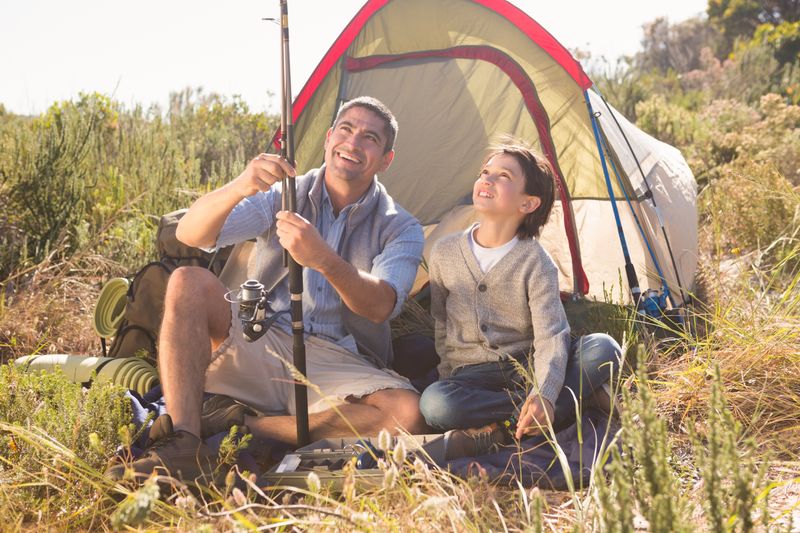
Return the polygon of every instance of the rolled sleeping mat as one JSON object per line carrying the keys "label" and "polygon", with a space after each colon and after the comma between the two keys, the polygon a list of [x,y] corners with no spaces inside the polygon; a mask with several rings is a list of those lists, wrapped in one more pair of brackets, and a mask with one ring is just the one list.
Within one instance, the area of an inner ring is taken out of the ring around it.
{"label": "rolled sleeping mat", "polygon": [[94,357],[64,354],[48,354],[46,355],[34,355],[21,357],[15,360],[15,364],[28,370],[52,372],[58,366],[69,381],[77,383],[88,385],[91,380],[93,371],[97,373],[96,378],[99,382],[111,382],[128,389],[134,390],[143,395],[159,383],[157,371],[146,361],[138,357],[122,358]]}
{"label": "rolled sleeping mat", "polygon": [[108,338],[113,336],[124,316],[125,307],[127,302],[127,294],[130,284],[130,280],[126,278],[112,278],[104,285],[98,298],[94,313],[94,329],[101,338]]}

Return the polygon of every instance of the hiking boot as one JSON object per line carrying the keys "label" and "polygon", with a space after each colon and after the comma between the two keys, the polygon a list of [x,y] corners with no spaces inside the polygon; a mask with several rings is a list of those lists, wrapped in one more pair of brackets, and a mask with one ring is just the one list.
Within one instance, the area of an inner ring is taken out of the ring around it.
{"label": "hiking boot", "polygon": [[175,431],[170,416],[165,414],[158,417],[151,426],[147,449],[145,455],[129,464],[114,464],[106,470],[106,476],[115,481],[123,480],[127,469],[134,471],[134,480],[141,481],[147,478],[155,471],[162,475],[168,475],[189,482],[203,479],[207,483],[211,483],[217,463],[216,453],[212,452],[200,438],[186,431],[181,430]]}
{"label": "hiking boot", "polygon": [[240,427],[244,427],[244,419],[246,415],[253,416],[257,414],[254,410],[230,397],[223,395],[214,395],[203,403],[201,414],[201,438],[207,438],[222,432],[228,432],[233,425]]}
{"label": "hiking boot", "polygon": [[471,457],[499,451],[499,447],[509,442],[509,435],[506,429],[497,424],[491,424],[482,428],[461,430],[450,430],[444,435],[445,459],[449,460],[462,457]]}

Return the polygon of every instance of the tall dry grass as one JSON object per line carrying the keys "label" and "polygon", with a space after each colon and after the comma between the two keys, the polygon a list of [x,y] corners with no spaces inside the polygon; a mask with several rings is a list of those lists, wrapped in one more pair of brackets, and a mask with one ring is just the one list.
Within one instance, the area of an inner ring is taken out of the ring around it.
{"label": "tall dry grass", "polygon": [[[295,529],[364,530],[574,530],[578,531],[791,530],[799,499],[797,451],[800,447],[800,326],[798,316],[800,253],[800,219],[796,178],[800,149],[797,106],[761,94],[734,105],[732,87],[721,88],[726,76],[709,68],[709,93],[697,94],[696,79],[668,79],[675,91],[660,100],[638,85],[635,76],[626,78],[623,93],[638,94],[641,125],[668,133],[699,167],[702,282],[692,320],[700,325],[698,338],[676,332],[677,341],[655,343],[628,322],[630,314],[591,316],[595,328],[609,318],[631,353],[646,353],[621,386],[621,431],[589,486],[558,493],[493,483],[479,474],[463,481],[392,448],[380,487],[358,487],[352,470],[341,495],[310,479],[306,489],[264,487],[246,475],[229,477],[225,486],[194,490],[179,485],[172,491],[154,480],[138,490],[108,482],[101,474],[116,447],[130,439],[125,412],[109,409],[106,417],[96,413],[97,397],[116,402],[115,392],[97,384],[85,392],[56,377],[21,376],[5,369],[0,377],[0,506],[5,530],[31,529],[40,523],[55,529],[135,528],[188,530]],[[89,318],[96,293],[105,278],[127,272],[152,257],[156,216],[189,203],[192,197],[228,179],[262,146],[275,120],[251,114],[239,101],[189,92],[175,95],[168,110],[125,109],[99,94],[57,105],[39,118],[0,115],[0,360],[38,352],[98,353]],[[61,184],[71,192],[66,207],[36,187],[37,179]],[[420,309],[413,309],[403,331],[430,328],[430,321]],[[685,111],[664,117],[670,105]],[[637,109],[633,101],[617,106]]]}

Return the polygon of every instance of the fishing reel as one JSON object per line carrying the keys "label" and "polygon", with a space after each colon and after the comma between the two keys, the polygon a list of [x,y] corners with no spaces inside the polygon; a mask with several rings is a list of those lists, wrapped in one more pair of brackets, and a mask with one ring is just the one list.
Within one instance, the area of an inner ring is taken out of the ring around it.
{"label": "fishing reel", "polygon": [[663,294],[658,291],[653,289],[648,289],[641,297],[638,303],[637,310],[639,313],[646,316],[657,320],[662,318],[667,308],[667,294]]}
{"label": "fishing reel", "polygon": [[246,341],[253,342],[265,334],[278,317],[286,312],[275,313],[269,305],[270,292],[258,280],[250,279],[240,285],[239,291],[232,291],[226,294],[226,300],[230,302],[239,302],[239,307],[237,318],[242,322],[243,335]]}

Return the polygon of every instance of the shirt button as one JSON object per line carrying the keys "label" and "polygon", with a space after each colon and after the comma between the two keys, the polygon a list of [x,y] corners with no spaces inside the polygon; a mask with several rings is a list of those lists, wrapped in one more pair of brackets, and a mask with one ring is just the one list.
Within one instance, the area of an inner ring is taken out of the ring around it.
{"label": "shirt button", "polygon": [[316,289],[317,292],[321,292],[322,291],[322,287],[320,286],[319,285]]}
{"label": "shirt button", "polygon": [[485,324],[481,324],[480,326],[480,330],[483,332],[485,332],[489,329],[488,328]]}
{"label": "shirt button", "polygon": [[316,321],[316,320],[313,316],[311,319],[310,317],[310,322],[315,323]]}
{"label": "shirt button", "polygon": [[481,283],[478,287],[478,289],[480,292],[484,292],[487,290],[487,286],[485,284]]}

